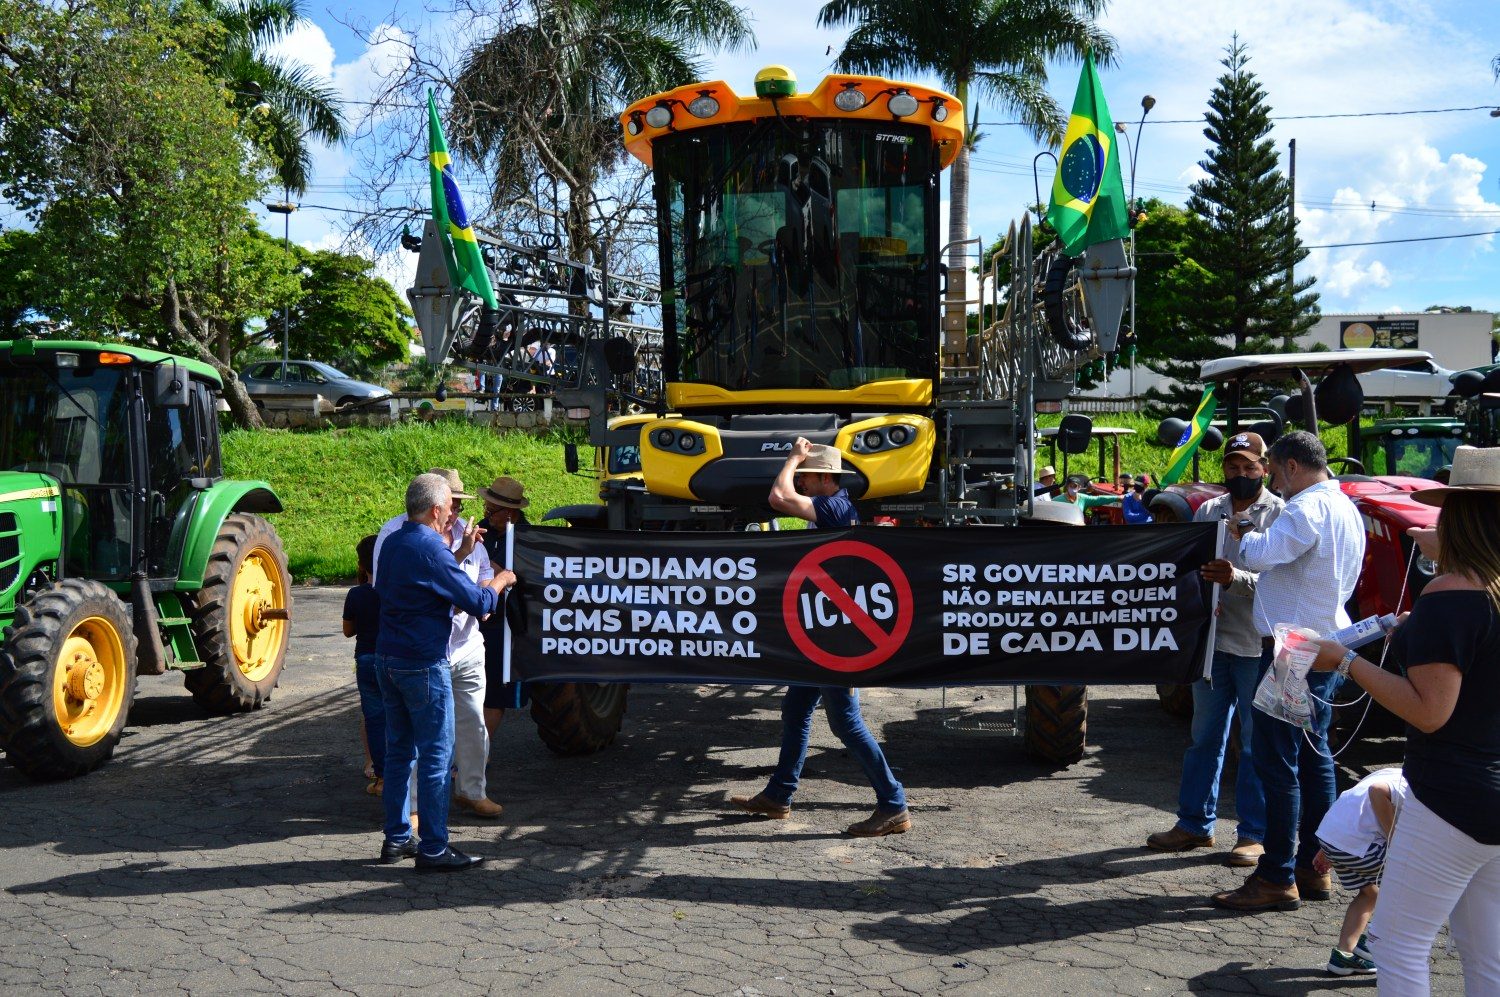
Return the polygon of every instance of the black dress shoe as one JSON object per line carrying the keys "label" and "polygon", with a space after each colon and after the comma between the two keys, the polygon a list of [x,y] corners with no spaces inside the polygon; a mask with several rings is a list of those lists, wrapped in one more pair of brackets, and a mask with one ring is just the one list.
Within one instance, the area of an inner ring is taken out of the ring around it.
{"label": "black dress shoe", "polygon": [[476,867],[486,861],[480,857],[472,857],[450,847],[442,855],[435,857],[428,857],[419,853],[416,857],[416,867],[419,871],[438,872],[460,871]]}
{"label": "black dress shoe", "polygon": [[418,847],[415,838],[409,838],[403,842],[393,842],[388,840],[384,842],[381,850],[380,859],[380,864],[393,864],[407,858],[418,856]]}

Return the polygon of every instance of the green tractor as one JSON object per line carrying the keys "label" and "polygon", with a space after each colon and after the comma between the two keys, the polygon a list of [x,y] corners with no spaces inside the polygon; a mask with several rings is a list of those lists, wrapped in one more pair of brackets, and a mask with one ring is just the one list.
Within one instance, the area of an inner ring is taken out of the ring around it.
{"label": "green tractor", "polygon": [[104,763],[114,751],[133,701],[137,675],[181,670],[195,701],[214,714],[252,711],[268,700],[283,668],[289,630],[290,581],[279,536],[260,514],[281,511],[281,502],[264,482],[226,481],[222,475],[217,416],[221,378],[210,365],[149,350],[84,342],[21,340],[0,343],[0,667],[0,745],[10,763],[35,780],[80,776]]}
{"label": "green tractor", "polygon": [[1381,420],[1360,432],[1362,446],[1360,454],[1365,474],[1377,476],[1403,476],[1436,480],[1439,473],[1451,466],[1456,448],[1468,441],[1465,423],[1454,417],[1414,417]]}

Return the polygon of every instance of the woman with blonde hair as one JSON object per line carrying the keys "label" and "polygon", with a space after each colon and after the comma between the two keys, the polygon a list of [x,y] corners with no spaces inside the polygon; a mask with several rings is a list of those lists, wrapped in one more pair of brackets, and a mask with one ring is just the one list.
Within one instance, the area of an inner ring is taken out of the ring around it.
{"label": "woman with blonde hair", "polygon": [[1403,771],[1411,790],[1392,837],[1369,936],[1381,995],[1428,995],[1431,944],[1446,919],[1461,955],[1467,994],[1500,995],[1500,448],[1459,447],[1448,486],[1415,492],[1415,500],[1442,508],[1435,536],[1440,574],[1430,582],[1392,639],[1391,654],[1405,669],[1398,675],[1330,640],[1323,640],[1315,668],[1352,677],[1375,701],[1408,722],[1408,736]]}

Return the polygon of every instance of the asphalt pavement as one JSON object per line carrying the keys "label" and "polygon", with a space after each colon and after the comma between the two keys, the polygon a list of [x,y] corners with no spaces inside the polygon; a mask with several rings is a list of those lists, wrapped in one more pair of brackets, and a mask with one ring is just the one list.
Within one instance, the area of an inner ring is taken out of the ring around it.
{"label": "asphalt pavement", "polygon": [[[491,794],[507,808],[497,822],[454,816],[454,844],[490,860],[481,870],[442,877],[379,864],[379,801],[365,795],[350,642],[339,634],[343,588],[297,590],[292,647],[281,687],[264,711],[234,718],[204,718],[174,676],[142,679],[127,735],[109,765],[78,781],[35,786],[7,767],[0,775],[0,990],[119,994],[142,992],[394,994],[427,987],[444,994],[745,994],[1374,993],[1369,978],[1336,979],[1323,973],[1347,895],[1294,912],[1243,917],[1211,908],[1206,897],[1243,879],[1204,850],[1169,856],[1144,849],[1147,834],[1171,827],[1187,723],[1165,716],[1148,687],[1092,689],[1088,753],[1079,765],[1052,771],[1027,761],[1015,736],[950,729],[1008,720],[1010,689],[949,689],[946,712],[939,691],[867,690],[865,713],[909,793],[915,826],[909,834],[875,840],[844,839],[840,829],[870,813],[874,796],[821,717],[791,819],[770,822],[725,811],[727,794],[759,790],[775,759],[780,727],[778,690],[701,686],[634,687],[620,740],[598,756],[560,760],[545,750],[525,713],[508,715],[492,752]],[[1371,768],[1400,763],[1400,741],[1361,742],[1341,758],[1340,788]],[[1458,963],[1442,937],[1435,953],[1434,993],[1461,993]],[[1221,845],[1233,844],[1233,822],[1219,822]],[[1224,811],[1232,813],[1232,778],[1226,778]]]}

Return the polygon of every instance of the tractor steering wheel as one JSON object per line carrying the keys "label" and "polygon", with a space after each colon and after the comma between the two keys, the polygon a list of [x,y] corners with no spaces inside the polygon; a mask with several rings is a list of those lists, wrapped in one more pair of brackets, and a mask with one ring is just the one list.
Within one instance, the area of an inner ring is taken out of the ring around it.
{"label": "tractor steering wheel", "polygon": [[1352,473],[1362,475],[1366,473],[1364,466],[1361,461],[1350,457],[1334,457],[1328,459],[1327,463],[1331,467],[1336,464],[1344,466]]}

